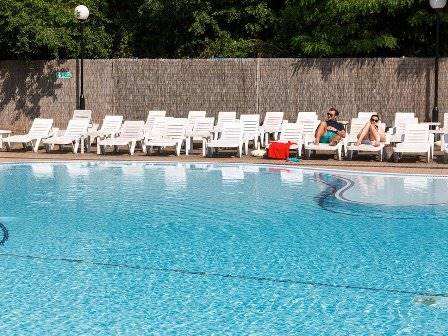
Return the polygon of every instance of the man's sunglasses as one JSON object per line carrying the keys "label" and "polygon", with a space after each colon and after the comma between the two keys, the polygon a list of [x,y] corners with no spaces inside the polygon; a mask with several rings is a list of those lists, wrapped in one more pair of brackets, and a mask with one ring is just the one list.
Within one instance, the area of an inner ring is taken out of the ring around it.
{"label": "man's sunglasses", "polygon": [[327,116],[332,117],[336,116],[335,115],[331,113],[327,113]]}

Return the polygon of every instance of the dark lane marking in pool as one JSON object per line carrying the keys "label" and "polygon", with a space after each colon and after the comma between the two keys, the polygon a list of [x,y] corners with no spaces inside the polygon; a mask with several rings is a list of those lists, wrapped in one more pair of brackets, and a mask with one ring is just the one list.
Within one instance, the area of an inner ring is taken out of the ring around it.
{"label": "dark lane marking in pool", "polygon": [[151,267],[125,264],[88,261],[80,259],[43,257],[41,256],[23,255],[8,253],[0,253],[0,257],[13,257],[23,259],[50,261],[57,261],[87,265],[92,266],[100,266],[120,268],[135,270],[156,271],[162,272],[213,277],[228,278],[244,280],[251,280],[263,282],[294,284],[307,285],[315,287],[334,288],[354,290],[363,290],[367,291],[380,292],[404,294],[439,297],[444,297],[448,298],[448,293],[438,293],[414,291],[391,288],[381,288],[353,285],[349,285],[325,283],[294,279],[243,275],[219,273],[203,271],[196,271],[184,269],[176,269]]}
{"label": "dark lane marking in pool", "polygon": [[3,246],[5,244],[9,237],[9,233],[8,230],[4,224],[0,222],[0,230],[2,234],[0,241],[0,245]]}

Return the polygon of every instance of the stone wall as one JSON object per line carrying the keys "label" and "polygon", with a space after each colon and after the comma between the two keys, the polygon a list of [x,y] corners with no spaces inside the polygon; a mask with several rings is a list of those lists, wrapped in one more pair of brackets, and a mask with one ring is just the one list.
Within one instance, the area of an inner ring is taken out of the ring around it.
{"label": "stone wall", "polygon": [[[383,120],[390,124],[396,111],[414,111],[422,121],[429,119],[432,107],[434,78],[433,69],[433,59],[401,58],[385,59],[342,59],[191,59],[173,60],[135,59],[85,60],[85,92],[87,108],[92,109],[95,121],[99,121],[107,114],[122,114],[127,119],[145,119],[147,111],[153,109],[165,109],[171,116],[186,116],[189,110],[207,110],[209,115],[216,115],[220,111],[236,111],[240,113],[263,113],[267,111],[284,111],[288,119],[293,120],[298,111],[318,111],[322,115],[332,105],[342,112],[341,119],[347,120],[360,111],[374,111],[380,113]],[[59,61],[0,61],[0,127],[23,132],[28,128],[32,119],[39,116],[54,118],[57,126],[64,126],[75,108],[79,89],[79,65],[76,60]],[[448,73],[448,61],[443,59],[440,66],[439,106],[442,114],[448,107],[448,89],[446,85]],[[56,79],[57,71],[71,71],[75,76],[71,79]]]}

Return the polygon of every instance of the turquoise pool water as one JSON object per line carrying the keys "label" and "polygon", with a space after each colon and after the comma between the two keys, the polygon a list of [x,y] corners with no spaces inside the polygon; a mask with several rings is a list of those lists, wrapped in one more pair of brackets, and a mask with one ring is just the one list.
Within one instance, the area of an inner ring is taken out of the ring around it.
{"label": "turquoise pool water", "polygon": [[0,170],[1,201],[0,206],[0,315],[2,335],[133,335],[160,334],[203,335],[213,334],[301,335],[448,335],[448,213],[447,178],[357,174],[290,168],[193,164],[119,163],[76,163],[1,165]]}

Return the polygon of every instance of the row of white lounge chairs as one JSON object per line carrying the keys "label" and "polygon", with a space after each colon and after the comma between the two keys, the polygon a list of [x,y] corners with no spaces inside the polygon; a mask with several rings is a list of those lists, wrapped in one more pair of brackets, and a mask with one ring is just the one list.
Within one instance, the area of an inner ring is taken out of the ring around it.
{"label": "row of white lounge chairs", "polygon": [[[105,116],[101,126],[91,124],[91,110],[76,110],[64,131],[54,128],[52,119],[36,118],[27,134],[10,136],[1,140],[9,150],[14,143],[22,143],[25,147],[31,145],[36,153],[42,144],[48,152],[56,147],[71,146],[75,154],[80,149],[82,154],[86,148],[90,151],[90,145],[96,142],[98,154],[104,154],[111,147],[115,149],[120,146],[126,146],[132,156],[138,146],[147,154],[153,153],[154,149],[162,150],[168,147],[174,148],[176,155],[180,155],[182,150],[188,155],[194,143],[200,142],[203,156],[212,155],[214,151],[223,148],[235,149],[240,157],[244,153],[249,154],[249,145],[256,149],[269,146],[270,139],[282,142],[292,142],[291,150],[296,150],[299,157],[304,149],[308,157],[315,152],[326,151],[336,153],[341,161],[343,154],[351,158],[355,152],[374,152],[382,161],[385,144],[396,144],[393,149],[397,156],[404,154],[426,155],[429,162],[434,154],[434,134],[430,131],[427,123],[420,123],[413,113],[397,113],[393,125],[386,134],[386,141],[378,146],[364,144],[356,145],[358,133],[370,118],[373,112],[360,112],[357,117],[352,119],[347,137],[336,146],[325,144],[314,144],[314,133],[320,121],[316,112],[299,112],[296,122],[285,121],[283,112],[267,112],[261,125],[259,114],[242,114],[238,120],[235,112],[220,112],[216,122],[214,117],[206,117],[206,111],[190,111],[187,118],[178,118],[166,117],[166,111],[149,111],[146,121],[124,121],[122,116]],[[438,130],[441,136],[441,149],[448,153],[448,148],[445,144],[443,131]],[[381,127],[385,128],[385,124],[381,123]],[[448,119],[447,113],[444,119]]]}

